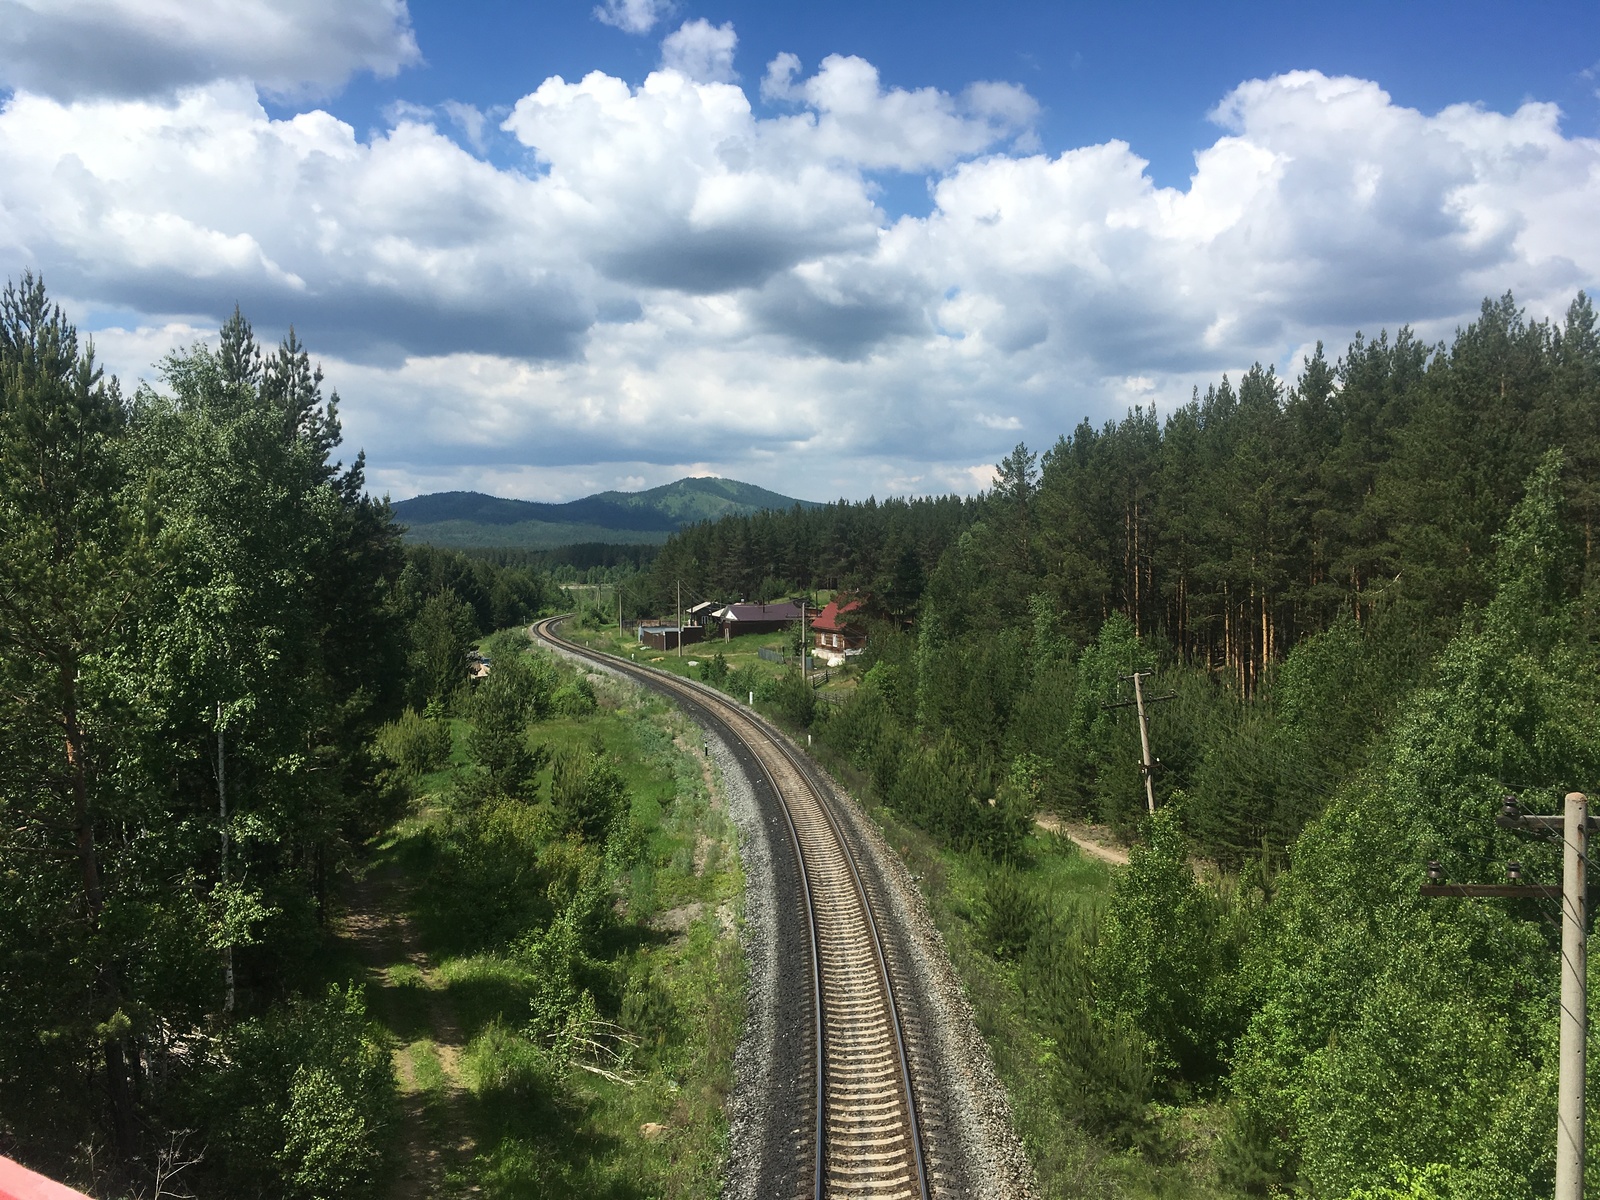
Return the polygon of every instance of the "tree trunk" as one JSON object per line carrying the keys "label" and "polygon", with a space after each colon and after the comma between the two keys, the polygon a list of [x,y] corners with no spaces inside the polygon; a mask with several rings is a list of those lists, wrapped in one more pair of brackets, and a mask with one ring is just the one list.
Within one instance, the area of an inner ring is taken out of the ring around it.
{"label": "tree trunk", "polygon": [[[77,657],[69,651],[63,655],[58,668],[68,784],[72,793],[75,840],[83,887],[87,939],[95,957],[99,959],[98,927],[104,904],[104,889],[98,858],[89,793],[88,767],[84,732],[78,718],[76,698]],[[134,1124],[127,1077],[127,1059],[121,1035],[108,1037],[103,1047],[113,1138],[120,1163],[131,1162],[134,1151]],[[96,989],[102,1001],[104,1017],[112,1017],[120,1012],[120,989],[115,961],[96,961]]]}

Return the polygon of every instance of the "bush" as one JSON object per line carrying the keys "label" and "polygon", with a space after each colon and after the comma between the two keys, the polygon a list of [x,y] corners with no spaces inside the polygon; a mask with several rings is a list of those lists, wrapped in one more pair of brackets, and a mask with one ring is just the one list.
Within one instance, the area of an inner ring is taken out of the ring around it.
{"label": "bush", "polygon": [[1096,908],[1073,907],[1053,913],[1028,943],[1019,963],[1019,981],[1030,1003],[1042,1014],[1048,1033],[1048,1050],[1041,1063],[1048,1073],[1049,1088],[1063,1115],[1091,1132],[1124,1147],[1140,1143],[1148,1133],[1146,1107],[1152,1081],[1142,1038],[1127,1019],[1108,1015],[1095,1003],[1093,963],[1099,931]]}
{"label": "bush", "polygon": [[588,841],[598,843],[604,838],[617,818],[626,813],[628,805],[625,781],[605,758],[584,749],[570,748],[556,756],[552,777],[551,802],[557,824],[564,831],[577,833]]}
{"label": "bush", "polygon": [[991,952],[999,959],[1016,959],[1025,951],[1039,924],[1040,911],[1037,902],[1016,870],[1008,864],[991,871],[985,882],[979,920],[980,931]]}
{"label": "bush", "polygon": [[381,727],[376,736],[377,753],[403,775],[414,778],[443,768],[448,764],[452,749],[452,736],[450,728],[444,721],[427,718],[408,708],[400,718]]}
{"label": "bush", "polygon": [[428,860],[418,898],[422,916],[432,936],[455,950],[473,949],[500,944],[551,915],[553,902],[545,895],[549,880],[545,865],[545,847],[550,828],[541,808],[518,800],[486,794],[464,803],[456,800],[448,820],[429,827],[425,843]]}
{"label": "bush", "polygon": [[1148,844],[1134,848],[1129,867],[1116,880],[1095,960],[1096,977],[1101,983],[1100,1004],[1107,1017],[1127,1019],[1143,1033],[1153,1066],[1168,1083],[1211,1084],[1219,1076],[1243,1016],[1230,1001],[1233,975],[1238,972],[1237,932],[1222,920],[1219,904],[1202,890],[1193,877],[1176,805],[1161,809],[1148,820]]}
{"label": "bush", "polygon": [[474,759],[486,770],[496,789],[508,795],[525,797],[530,792],[534,776],[546,762],[544,752],[531,747],[528,741],[528,723],[549,708],[548,680],[521,653],[514,653],[495,661],[491,675],[478,687],[470,709],[475,723],[468,739]]}
{"label": "bush", "polygon": [[596,711],[597,701],[593,686],[586,675],[578,674],[555,690],[552,696],[552,709],[558,715],[565,717],[580,717]]}
{"label": "bush", "polygon": [[809,726],[814,716],[817,703],[813,689],[797,669],[789,669],[771,683],[766,699],[773,703],[782,717],[791,722],[802,727]]}
{"label": "bush", "polygon": [[226,1033],[189,1095],[193,1120],[205,1130],[210,1148],[206,1169],[217,1181],[219,1194],[320,1200],[371,1195],[380,1181],[386,1135],[396,1119],[396,1098],[388,1051],[368,1022],[360,988],[332,986],[322,1001],[295,1000],[240,1023]]}
{"label": "bush", "polygon": [[553,1091],[548,1056],[536,1042],[508,1028],[496,1019],[468,1044],[463,1057],[464,1074],[472,1091],[481,1098],[491,1096],[525,1098]]}

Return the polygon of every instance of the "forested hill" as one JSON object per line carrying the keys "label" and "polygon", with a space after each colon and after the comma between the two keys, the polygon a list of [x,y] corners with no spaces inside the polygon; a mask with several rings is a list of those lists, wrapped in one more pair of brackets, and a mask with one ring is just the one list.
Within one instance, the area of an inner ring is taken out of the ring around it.
{"label": "forested hill", "polygon": [[407,540],[451,547],[495,547],[541,549],[584,542],[606,542],[616,544],[659,544],[669,533],[694,522],[768,510],[816,507],[814,502],[793,499],[747,483],[712,477],[689,477],[638,493],[610,491],[559,504],[500,498],[474,492],[433,493],[394,503],[395,517],[407,527]]}

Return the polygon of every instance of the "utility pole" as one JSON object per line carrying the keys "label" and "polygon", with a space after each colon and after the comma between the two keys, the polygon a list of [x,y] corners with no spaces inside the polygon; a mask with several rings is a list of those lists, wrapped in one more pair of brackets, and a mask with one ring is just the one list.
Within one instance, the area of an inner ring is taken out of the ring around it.
{"label": "utility pole", "polygon": [[681,592],[681,578],[676,583],[676,590],[677,622],[679,638],[677,645],[678,656],[682,658],[683,648],[683,634]]}
{"label": "utility pole", "polygon": [[802,598],[799,646],[801,661],[803,682],[809,682],[808,666],[809,658],[807,609],[809,596]]}
{"label": "utility pole", "polygon": [[1587,1015],[1586,973],[1588,908],[1587,901],[1587,845],[1590,832],[1596,828],[1596,819],[1588,815],[1586,794],[1572,791],[1565,796],[1563,815],[1523,814],[1516,797],[1506,796],[1496,823],[1503,828],[1530,832],[1547,837],[1561,836],[1563,844],[1563,886],[1521,885],[1521,863],[1507,863],[1509,885],[1446,884],[1438,861],[1428,863],[1429,883],[1420,887],[1423,896],[1532,897],[1561,900],[1562,920],[1557,1148],[1554,1200],[1582,1200],[1585,1162],[1585,1090]]}
{"label": "utility pole", "polygon": [[1135,700],[1104,704],[1102,708],[1111,709],[1132,706],[1137,707],[1142,751],[1141,768],[1147,799],[1148,810],[1152,815],[1156,808],[1153,789],[1153,776],[1160,763],[1151,756],[1147,710],[1146,704],[1152,704],[1176,698],[1176,692],[1146,699],[1142,693],[1142,679],[1154,674],[1150,669],[1118,677],[1123,681],[1132,681]]}

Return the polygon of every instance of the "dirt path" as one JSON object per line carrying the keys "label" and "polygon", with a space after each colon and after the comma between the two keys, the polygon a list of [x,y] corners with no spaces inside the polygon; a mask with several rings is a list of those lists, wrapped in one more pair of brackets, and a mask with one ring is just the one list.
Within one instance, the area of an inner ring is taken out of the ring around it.
{"label": "dirt path", "polygon": [[377,863],[351,882],[347,894],[348,908],[339,923],[339,935],[352,943],[367,970],[374,1013],[397,1037],[392,1057],[403,1104],[402,1165],[388,1193],[390,1200],[420,1200],[447,1194],[447,1171],[469,1160],[475,1147],[461,1110],[464,1091],[460,1061],[465,1040],[434,965],[421,947],[406,908],[399,874],[392,864]]}
{"label": "dirt path", "polygon": [[1068,821],[1053,813],[1038,813],[1035,819],[1036,825],[1040,828],[1067,838],[1089,855],[1115,865],[1126,866],[1130,860],[1126,851],[1112,843],[1110,831],[1100,826]]}

